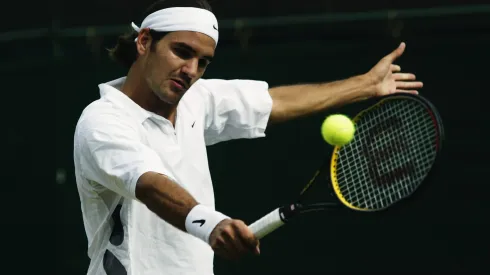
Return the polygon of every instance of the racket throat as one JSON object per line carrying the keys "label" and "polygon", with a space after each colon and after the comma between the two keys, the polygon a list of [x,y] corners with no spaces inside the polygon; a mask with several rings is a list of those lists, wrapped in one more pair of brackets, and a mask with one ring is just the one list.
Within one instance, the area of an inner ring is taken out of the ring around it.
{"label": "racket throat", "polygon": [[343,204],[336,202],[329,202],[315,203],[303,205],[302,203],[298,202],[297,203],[289,204],[284,206],[279,209],[280,213],[281,220],[285,223],[296,216],[296,215],[310,212],[323,211],[331,210],[336,209],[343,209]]}
{"label": "racket throat", "polygon": [[293,218],[298,214],[301,213],[302,208],[303,210],[303,205],[300,203],[295,203],[291,204],[285,205],[279,209],[279,214],[282,221],[282,222],[286,223]]}

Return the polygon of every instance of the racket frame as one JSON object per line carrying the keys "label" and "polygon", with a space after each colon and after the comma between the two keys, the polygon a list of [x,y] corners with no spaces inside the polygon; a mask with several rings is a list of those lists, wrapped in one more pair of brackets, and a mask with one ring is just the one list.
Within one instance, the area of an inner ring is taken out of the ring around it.
{"label": "racket frame", "polygon": [[[335,146],[329,160],[325,159],[319,169],[317,169],[314,175],[301,191],[298,200],[294,203],[290,203],[277,208],[250,225],[249,227],[258,239],[260,239],[287,223],[296,216],[304,213],[334,209],[350,209],[355,211],[368,212],[376,212],[387,209],[412,196],[419,187],[415,188],[410,194],[386,207],[381,209],[373,210],[366,210],[349,206],[340,194],[338,187],[337,180],[334,172],[339,152],[342,146]],[[426,107],[430,114],[438,133],[436,155],[429,171],[424,180],[430,175],[437,160],[437,156],[441,151],[443,142],[445,138],[444,128],[440,114],[435,107],[430,101],[419,95],[405,94],[398,94],[381,97],[377,99],[377,102],[356,114],[352,121],[355,123],[366,113],[375,108],[379,108],[388,101],[406,98],[417,101]],[[331,195],[336,198],[335,201],[315,203],[302,204],[301,200],[304,195],[316,181],[317,177],[324,172],[328,173],[327,168],[330,168],[330,178],[325,177],[325,180],[330,182],[329,186],[331,191]]]}

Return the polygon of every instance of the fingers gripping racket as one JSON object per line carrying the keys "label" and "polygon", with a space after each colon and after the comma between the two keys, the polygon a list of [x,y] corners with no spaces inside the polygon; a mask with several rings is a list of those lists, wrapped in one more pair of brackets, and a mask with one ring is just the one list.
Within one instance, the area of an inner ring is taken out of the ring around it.
{"label": "fingers gripping racket", "polygon": [[[342,207],[356,211],[370,212],[384,210],[410,196],[414,193],[423,182],[431,169],[440,151],[444,137],[444,132],[442,120],[435,107],[426,99],[420,96],[396,94],[384,97],[375,104],[357,114],[353,119],[356,129],[355,137],[349,144],[335,147],[331,156],[327,158],[301,192],[297,201],[293,203],[287,204],[274,210],[249,226],[256,237],[260,239],[285,224],[293,217],[307,212],[327,210]],[[335,196],[325,196],[322,202],[306,204],[302,202],[311,186],[318,181],[329,182],[330,191]]]}

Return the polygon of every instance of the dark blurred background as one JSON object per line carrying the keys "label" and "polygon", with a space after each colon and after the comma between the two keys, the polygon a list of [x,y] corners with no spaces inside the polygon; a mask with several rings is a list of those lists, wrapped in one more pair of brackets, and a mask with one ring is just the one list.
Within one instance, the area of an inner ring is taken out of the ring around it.
{"label": "dark blurred background", "polygon": [[[485,144],[488,120],[486,112],[490,39],[490,1],[345,1],[329,0],[319,1],[211,0],[214,10],[220,21],[220,40],[215,59],[205,78],[245,78],[265,80],[274,85],[335,80],[366,72],[382,57],[404,40],[407,44],[406,52],[398,62],[404,71],[414,72],[425,85],[421,93],[437,106],[444,120],[447,139],[441,159],[424,192],[406,206],[374,215],[359,215],[355,213],[324,213],[303,217],[262,240],[262,256],[232,263],[216,258],[215,274],[307,274],[424,272],[439,273],[489,273],[488,178],[487,169],[489,146]],[[125,75],[121,67],[109,61],[106,48],[113,46],[118,35],[128,30],[132,21],[141,22],[140,15],[152,1],[105,0],[65,1],[57,0],[50,2],[10,2],[2,9],[0,43],[3,53],[0,65],[3,85],[2,116],[7,151],[1,203],[2,215],[1,234],[5,238],[3,264],[7,274],[85,274],[88,265],[87,246],[73,173],[72,142],[74,128],[83,107],[99,97],[97,84]],[[227,214],[250,223],[273,208],[294,198],[331,148],[322,141],[319,132],[322,119],[331,112],[342,112],[353,116],[363,104],[354,104],[329,112],[270,128],[265,139],[232,141],[209,147],[210,164],[216,190],[217,208]],[[284,192],[277,192],[279,187],[287,187]]]}

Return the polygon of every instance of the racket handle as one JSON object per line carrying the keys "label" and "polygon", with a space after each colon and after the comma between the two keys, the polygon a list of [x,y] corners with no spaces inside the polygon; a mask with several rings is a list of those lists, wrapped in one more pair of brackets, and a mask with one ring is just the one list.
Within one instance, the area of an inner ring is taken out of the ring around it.
{"label": "racket handle", "polygon": [[264,237],[273,231],[285,224],[285,223],[281,218],[280,212],[280,208],[277,208],[250,225],[249,227],[256,237],[256,238],[260,239]]}

